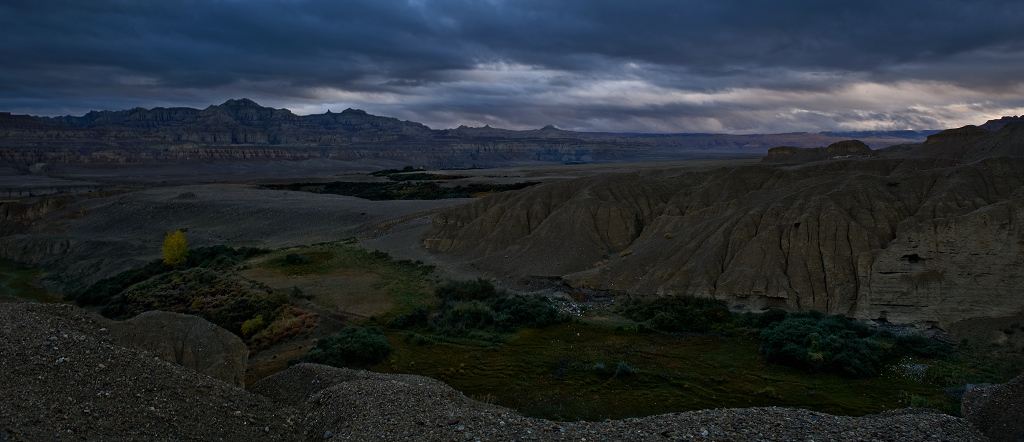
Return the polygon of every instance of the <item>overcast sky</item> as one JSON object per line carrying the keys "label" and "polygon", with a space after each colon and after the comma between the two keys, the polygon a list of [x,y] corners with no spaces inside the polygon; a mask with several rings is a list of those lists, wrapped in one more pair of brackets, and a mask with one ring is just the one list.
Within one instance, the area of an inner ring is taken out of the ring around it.
{"label": "overcast sky", "polygon": [[307,114],[355,108],[444,128],[462,125],[527,129],[552,124],[563,129],[591,131],[769,133],[800,131],[934,129],[976,124],[1005,115],[1024,115],[1024,2],[973,0],[784,0],[762,1],[714,0],[174,0],[4,0],[0,5],[0,111],[41,115],[81,115],[88,111],[164,106],[204,107],[244,96],[265,105]]}

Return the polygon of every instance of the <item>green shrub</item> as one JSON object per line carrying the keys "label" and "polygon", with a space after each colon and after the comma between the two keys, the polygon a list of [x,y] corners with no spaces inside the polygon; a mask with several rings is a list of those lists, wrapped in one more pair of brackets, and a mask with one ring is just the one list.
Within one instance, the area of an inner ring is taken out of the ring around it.
{"label": "green shrub", "polygon": [[620,376],[630,376],[635,374],[635,369],[627,364],[625,361],[620,361],[617,365],[615,371],[615,376],[619,377]]}
{"label": "green shrub", "polygon": [[955,349],[952,345],[934,340],[925,338],[917,335],[911,336],[902,336],[897,338],[897,343],[899,344],[901,353],[910,354],[927,358],[938,359],[946,359],[953,355]]}
{"label": "green shrub", "polygon": [[497,289],[488,281],[480,279],[473,281],[450,281],[434,291],[440,302],[434,315],[423,308],[409,314],[394,318],[387,323],[387,328],[406,329],[422,329],[440,337],[463,338],[499,343],[504,341],[503,335],[513,333],[522,328],[540,328],[569,321],[570,317],[559,310],[552,301],[546,298],[516,295]]}
{"label": "green shrub", "polygon": [[351,326],[343,329],[336,335],[320,339],[314,348],[299,361],[323,364],[338,367],[364,367],[378,363],[388,356],[392,350],[383,332],[376,328],[370,328]]}
{"label": "green shrub", "polygon": [[427,325],[429,312],[425,309],[418,309],[410,314],[396,317],[387,322],[386,327],[394,329],[408,329],[421,327]]}
{"label": "green shrub", "polygon": [[435,295],[440,299],[444,301],[471,301],[475,300],[479,301],[486,300],[499,296],[498,292],[491,282],[482,279],[478,279],[474,281],[450,281],[444,285],[438,287],[435,291]]}
{"label": "green shrub", "polygon": [[815,371],[831,372],[853,377],[864,377],[876,375],[886,360],[897,354],[896,339],[892,334],[876,332],[864,325],[840,315],[826,316],[816,312],[808,314],[791,315],[785,320],[773,323],[764,328],[760,334],[761,342],[760,350],[768,361]]}
{"label": "green shrub", "polygon": [[787,315],[788,315],[786,311],[779,309],[770,309],[762,313],[747,313],[743,314],[741,320],[739,321],[741,325],[747,326],[758,329],[762,329],[776,322],[779,322],[786,319]]}
{"label": "green shrub", "polygon": [[635,301],[624,306],[620,311],[622,315],[656,330],[671,332],[709,332],[718,325],[727,323],[732,319],[732,315],[724,304],[712,299],[683,296],[662,297],[649,301]]}
{"label": "green shrub", "polygon": [[241,326],[240,331],[242,335],[247,337],[251,336],[265,328],[266,324],[264,323],[263,316],[259,315],[243,322]]}
{"label": "green shrub", "polygon": [[311,258],[305,257],[295,253],[291,253],[286,255],[284,259],[285,264],[290,265],[297,265],[308,264],[312,262]]}

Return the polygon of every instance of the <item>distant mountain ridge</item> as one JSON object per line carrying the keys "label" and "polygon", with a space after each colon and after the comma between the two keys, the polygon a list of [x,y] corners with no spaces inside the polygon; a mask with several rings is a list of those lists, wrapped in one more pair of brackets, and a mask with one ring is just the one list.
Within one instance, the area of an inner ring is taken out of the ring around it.
{"label": "distant mountain ridge", "polygon": [[558,129],[550,125],[534,130],[509,130],[485,126],[435,130],[420,123],[373,115],[358,109],[299,116],[288,110],[261,106],[254,101],[243,97],[201,109],[182,107],[96,111],[80,116],[38,117],[0,112],[0,159],[22,169],[38,164],[122,164],[209,161],[330,159],[355,160],[368,158],[435,168],[484,167],[534,163],[576,163],[638,161],[659,161],[699,157],[760,156],[776,145],[814,148],[856,137],[875,150],[891,145],[920,143],[938,131],[836,132],[750,135],[584,133]]}
{"label": "distant mountain ridge", "polygon": [[[202,110],[184,107],[166,108],[159,107],[151,109],[137,108],[119,111],[92,111],[81,117],[66,116],[60,117],[35,117],[38,121],[56,126],[68,126],[78,128],[128,128],[148,130],[201,129],[232,129],[236,130],[257,129],[266,133],[266,144],[283,144],[309,142],[319,134],[326,132],[333,135],[375,132],[397,135],[429,137],[431,130],[422,124],[385,117],[371,115],[362,110],[348,109],[340,113],[327,112],[323,114],[303,116],[294,115],[290,110],[264,107],[249,99],[230,99],[221,105],[212,105]],[[231,140],[236,143],[245,141]]]}

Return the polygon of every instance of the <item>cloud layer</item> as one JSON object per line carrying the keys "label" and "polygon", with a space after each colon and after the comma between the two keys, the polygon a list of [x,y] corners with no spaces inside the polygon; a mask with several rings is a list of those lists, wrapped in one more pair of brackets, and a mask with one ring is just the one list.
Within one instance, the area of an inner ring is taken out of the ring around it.
{"label": "cloud layer", "polygon": [[240,96],[303,114],[350,108],[422,122],[436,128],[483,124],[516,129],[554,125],[565,129],[601,131],[766,133],[796,131],[946,128],[1024,112],[1024,3],[1017,1],[902,0],[845,2],[798,1],[592,0],[185,0],[170,2],[120,0],[6,0],[0,6],[0,110],[41,115],[80,114],[95,109],[166,106],[204,106]]}

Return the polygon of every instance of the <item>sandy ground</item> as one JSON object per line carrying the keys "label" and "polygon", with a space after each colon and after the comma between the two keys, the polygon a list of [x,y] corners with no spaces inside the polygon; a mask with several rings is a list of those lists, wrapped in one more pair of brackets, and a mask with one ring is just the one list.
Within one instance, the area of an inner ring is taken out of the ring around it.
{"label": "sandy ground", "polygon": [[387,220],[465,203],[468,199],[424,201],[370,201],[352,197],[264,189],[249,184],[204,184],[196,185],[150,188],[102,198],[79,197],[67,207],[49,215],[41,222],[36,223],[28,233],[0,238],[2,258],[42,265],[67,272],[67,276],[88,283],[160,257],[162,242],[168,231],[185,230],[190,247],[217,245],[258,247],[271,249],[332,241],[366,234]]}

